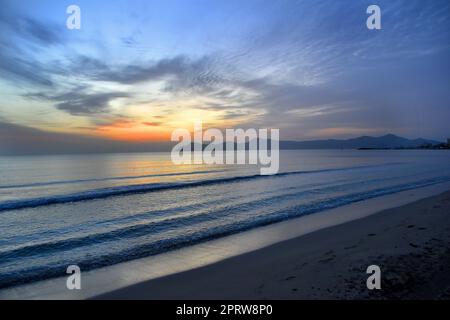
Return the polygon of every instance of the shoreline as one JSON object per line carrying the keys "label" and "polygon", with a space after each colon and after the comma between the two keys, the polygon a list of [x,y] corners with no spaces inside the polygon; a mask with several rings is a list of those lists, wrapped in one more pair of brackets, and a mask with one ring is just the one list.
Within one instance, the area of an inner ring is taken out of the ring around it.
{"label": "shoreline", "polygon": [[[199,268],[140,283],[95,297],[97,299],[180,299],[184,300],[235,299],[444,299],[450,299],[450,194],[450,190],[441,194],[378,213],[367,217],[324,229]],[[367,277],[366,270],[368,266],[375,264],[381,268],[381,290],[368,290],[366,286]]]}
{"label": "shoreline", "polygon": [[[244,232],[171,251],[161,254],[118,264],[82,273],[82,290],[68,291],[65,285],[66,277],[56,278],[0,290],[0,299],[85,299],[119,291],[130,286],[142,284],[152,280],[192,271],[203,267],[221,263],[231,258],[245,255],[283,242],[292,239],[302,238],[306,235],[367,217],[384,210],[397,207],[441,193],[450,189],[450,183],[442,183],[431,186],[401,192],[354,203],[344,206],[250,230]],[[141,298],[145,298],[144,294]]]}

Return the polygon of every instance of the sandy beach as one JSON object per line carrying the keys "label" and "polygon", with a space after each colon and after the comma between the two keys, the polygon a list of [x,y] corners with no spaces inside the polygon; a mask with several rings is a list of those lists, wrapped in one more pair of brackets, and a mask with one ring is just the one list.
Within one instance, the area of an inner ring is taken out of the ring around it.
{"label": "sandy beach", "polygon": [[[396,208],[386,210],[368,217],[324,229],[261,249],[224,260],[214,264],[140,283],[98,296],[99,299],[450,299],[450,191],[442,194],[421,200]],[[381,268],[381,290],[368,290],[366,286],[367,275],[366,268],[374,264]]]}

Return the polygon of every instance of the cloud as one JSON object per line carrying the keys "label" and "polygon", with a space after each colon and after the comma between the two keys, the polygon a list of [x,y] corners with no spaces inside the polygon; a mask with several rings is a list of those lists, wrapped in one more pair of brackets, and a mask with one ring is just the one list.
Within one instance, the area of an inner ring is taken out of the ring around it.
{"label": "cloud", "polygon": [[54,154],[102,153],[115,152],[137,152],[160,151],[171,151],[172,143],[141,143],[123,142],[79,134],[75,134],[48,132],[25,126],[0,121],[0,155],[19,155]]}
{"label": "cloud", "polygon": [[127,47],[136,47],[139,43],[135,38],[134,36],[128,36],[126,37],[122,37],[121,40],[122,44]]}
{"label": "cloud", "polygon": [[336,89],[329,83],[314,85],[298,85],[289,83],[275,84],[266,79],[257,79],[248,81],[242,83],[243,86],[256,92],[259,93],[258,104],[270,106],[274,106],[276,110],[281,111],[296,109],[301,107],[305,108],[336,103],[341,102],[348,98],[345,92]]}
{"label": "cloud", "polygon": [[46,87],[52,87],[54,84],[50,73],[48,73],[46,67],[40,63],[35,61],[33,62],[26,60],[22,59],[18,56],[13,57],[13,56],[6,54],[6,50],[0,44],[0,75],[2,75],[2,78],[8,80],[14,84],[18,81],[24,83]]}
{"label": "cloud", "polygon": [[26,17],[17,17],[13,20],[16,23],[10,24],[10,28],[15,28],[20,35],[28,40],[36,42],[46,46],[51,45],[55,45],[60,44],[64,42],[64,38],[59,35],[62,33],[55,32],[60,28],[52,24],[46,23],[41,22],[32,18]]}
{"label": "cloud", "polygon": [[0,12],[0,25],[2,28],[2,34],[1,39],[10,39],[19,38],[23,41],[26,41],[30,43],[34,43],[47,46],[60,44],[64,42],[64,39],[58,31],[60,27],[52,23],[47,22],[43,22],[32,17],[24,15],[14,9],[12,9],[6,5],[7,6],[2,6],[2,12]]}
{"label": "cloud", "polygon": [[183,78],[192,77],[192,75],[197,74],[204,68],[207,61],[205,58],[194,60],[184,56],[178,56],[173,58],[162,59],[154,63],[150,63],[137,65],[129,65],[121,67],[110,68],[107,70],[102,70],[92,77],[96,80],[115,82],[123,84],[133,84],[141,82],[159,80],[167,76],[173,76],[179,79]]}
{"label": "cloud", "polygon": [[8,80],[13,83],[19,82],[27,84],[48,87],[55,86],[52,77],[56,71],[52,66],[44,63],[35,58],[34,54],[37,52],[44,52],[53,46],[64,44],[65,40],[58,31],[59,27],[51,23],[40,21],[32,17],[26,16],[17,11],[6,3],[0,12],[0,53],[0,74],[2,78]]}
{"label": "cloud", "polygon": [[153,126],[151,127],[158,126],[159,126],[163,123],[159,122],[143,122],[141,123],[147,126]]}
{"label": "cloud", "polygon": [[90,92],[84,87],[79,87],[75,89],[61,94],[52,95],[44,92],[27,94],[26,96],[30,98],[42,99],[54,102],[57,109],[68,112],[73,115],[86,115],[95,114],[108,111],[110,102],[115,99],[129,97],[129,94],[122,92],[104,92],[100,93],[94,92]]}
{"label": "cloud", "polygon": [[66,93],[63,101],[56,104],[56,107],[61,110],[66,111],[73,115],[79,115],[96,113],[105,111],[109,108],[109,104],[111,100],[118,98],[128,97],[128,94],[122,93],[110,92],[106,93],[84,94],[75,93],[71,92],[68,97]]}

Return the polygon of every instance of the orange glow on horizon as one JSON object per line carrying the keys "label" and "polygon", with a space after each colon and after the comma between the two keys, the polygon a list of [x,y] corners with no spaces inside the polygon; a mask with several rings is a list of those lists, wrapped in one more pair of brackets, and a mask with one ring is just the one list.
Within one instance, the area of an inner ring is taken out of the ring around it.
{"label": "orange glow on horizon", "polygon": [[170,141],[171,131],[168,127],[161,126],[155,123],[143,123],[127,122],[121,121],[123,122],[118,122],[108,125],[97,127],[95,131],[96,135],[114,140],[136,142],[165,142]]}
{"label": "orange glow on horizon", "polygon": [[161,117],[154,115],[148,117],[140,116],[138,112],[135,112],[133,120],[125,119],[121,119],[109,124],[98,126],[93,131],[94,135],[118,141],[141,142],[167,142],[171,141],[171,136],[174,129],[181,128],[186,129],[193,134],[194,126],[195,122],[201,122],[203,126],[203,130],[210,128],[217,128],[221,129],[234,127],[240,121],[224,119],[222,112],[214,112],[202,110],[190,109],[185,109],[181,115],[179,113]]}

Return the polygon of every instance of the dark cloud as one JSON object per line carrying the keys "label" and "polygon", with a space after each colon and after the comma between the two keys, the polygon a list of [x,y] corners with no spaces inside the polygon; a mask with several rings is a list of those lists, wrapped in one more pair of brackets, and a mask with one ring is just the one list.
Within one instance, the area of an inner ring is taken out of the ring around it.
{"label": "dark cloud", "polygon": [[41,50],[47,49],[48,47],[64,43],[64,39],[57,31],[58,27],[50,23],[39,21],[33,18],[24,16],[5,5],[0,12],[0,74],[4,78],[14,83],[18,82],[41,86],[54,86],[52,76],[57,70],[52,70],[52,66],[45,65],[33,58],[30,52],[36,52],[36,49]]}
{"label": "dark cloud", "polygon": [[71,91],[54,95],[42,92],[38,93],[27,94],[26,97],[37,99],[47,100],[55,103],[55,107],[59,109],[67,112],[73,115],[83,115],[96,114],[96,113],[108,111],[109,103],[113,100],[119,98],[124,98],[129,96],[127,93],[119,92],[91,93],[84,87],[80,87]]}
{"label": "dark cloud", "polygon": [[173,76],[179,78],[191,77],[194,74],[196,74],[205,67],[206,59],[193,60],[183,56],[178,56],[173,58],[163,59],[153,63],[138,65],[131,65],[115,68],[111,68],[108,70],[101,70],[94,75],[95,80],[115,82],[125,84],[133,84],[146,81],[152,81],[159,80],[167,76]]}
{"label": "dark cloud", "polygon": [[129,95],[122,93],[109,92],[109,93],[81,94],[75,93],[71,93],[71,96],[65,99],[68,99],[56,104],[56,107],[61,110],[66,111],[71,114],[76,115],[90,114],[105,111],[109,108],[109,104],[111,100],[118,98],[123,98]]}
{"label": "dark cloud", "polygon": [[18,82],[47,87],[52,87],[54,83],[51,78],[51,74],[47,72],[46,67],[39,63],[35,61],[33,62],[23,59],[18,56],[12,56],[4,53],[6,52],[0,45],[0,74],[3,78],[7,79],[15,84]]}

